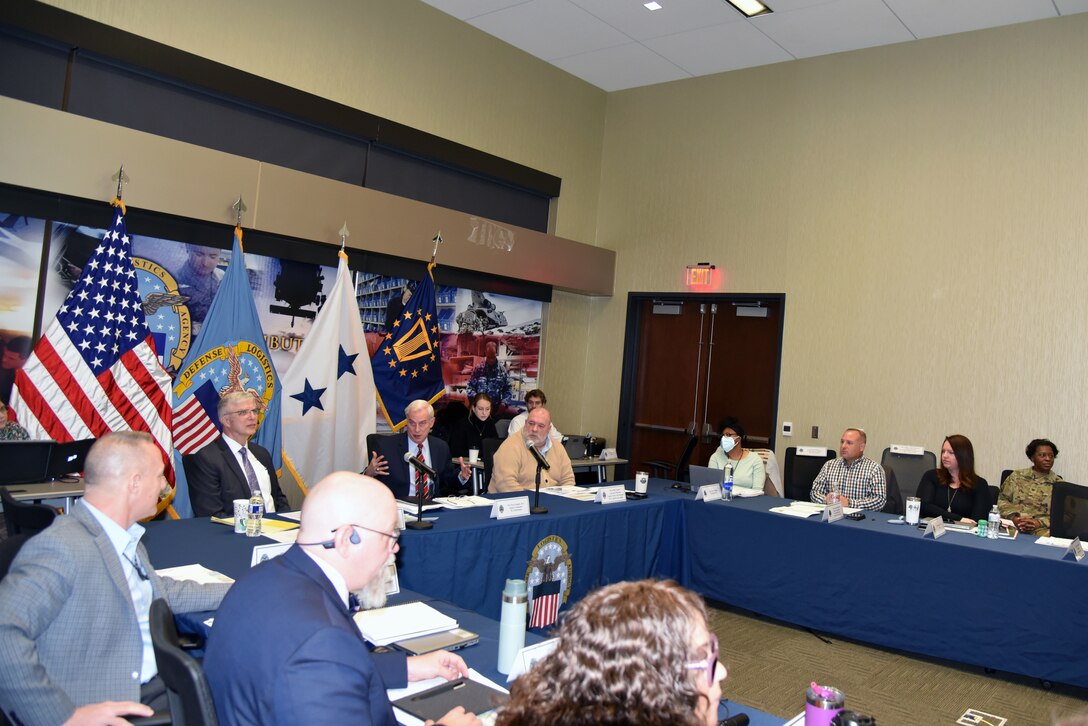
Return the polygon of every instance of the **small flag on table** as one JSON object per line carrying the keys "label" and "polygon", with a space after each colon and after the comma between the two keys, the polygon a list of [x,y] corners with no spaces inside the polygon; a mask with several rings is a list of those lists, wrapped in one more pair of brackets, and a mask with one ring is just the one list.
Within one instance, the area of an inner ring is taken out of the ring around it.
{"label": "small flag on table", "polygon": [[556,621],[561,597],[561,580],[555,580],[539,584],[533,588],[532,609],[529,624],[529,628],[540,628],[549,626]]}

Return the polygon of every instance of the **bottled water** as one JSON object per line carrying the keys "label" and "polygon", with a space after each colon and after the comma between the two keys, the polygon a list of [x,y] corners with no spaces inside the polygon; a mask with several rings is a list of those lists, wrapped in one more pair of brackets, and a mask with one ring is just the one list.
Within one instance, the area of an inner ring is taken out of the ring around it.
{"label": "bottled water", "polygon": [[1001,517],[996,503],[992,508],[988,516],[988,531],[987,536],[991,539],[997,539],[1001,524]]}
{"label": "bottled water", "polygon": [[246,525],[246,535],[249,537],[256,537],[261,535],[264,506],[263,496],[259,490],[255,490],[250,498],[248,507]]}
{"label": "bottled water", "polygon": [[726,475],[725,480],[722,485],[722,497],[724,501],[732,501],[733,483],[733,468],[732,464],[726,464]]}

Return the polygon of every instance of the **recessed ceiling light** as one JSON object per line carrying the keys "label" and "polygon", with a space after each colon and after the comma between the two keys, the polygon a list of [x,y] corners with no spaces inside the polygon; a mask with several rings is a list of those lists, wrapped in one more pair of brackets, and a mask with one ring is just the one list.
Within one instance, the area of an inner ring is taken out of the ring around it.
{"label": "recessed ceiling light", "polygon": [[663,6],[659,3],[654,1],[644,3],[644,7],[652,11],[662,9]]}
{"label": "recessed ceiling light", "polygon": [[773,12],[769,7],[759,0],[725,0],[748,18]]}

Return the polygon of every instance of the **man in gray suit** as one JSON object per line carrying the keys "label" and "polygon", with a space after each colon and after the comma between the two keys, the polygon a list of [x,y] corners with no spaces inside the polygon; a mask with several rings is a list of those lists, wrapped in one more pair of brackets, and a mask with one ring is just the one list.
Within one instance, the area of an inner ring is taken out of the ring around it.
{"label": "man in gray suit", "polygon": [[26,542],[0,585],[0,706],[13,722],[25,724],[124,724],[124,715],[143,716],[152,714],[146,703],[163,704],[165,690],[157,670],[148,624],[151,600],[162,596],[176,613],[217,609],[228,585],[200,585],[157,576],[139,539],[145,530],[135,522],[155,514],[158,498],[165,484],[163,458],[148,433],[123,432],[106,435],[93,446],[86,459],[86,494],[68,516],[58,517],[50,527]]}

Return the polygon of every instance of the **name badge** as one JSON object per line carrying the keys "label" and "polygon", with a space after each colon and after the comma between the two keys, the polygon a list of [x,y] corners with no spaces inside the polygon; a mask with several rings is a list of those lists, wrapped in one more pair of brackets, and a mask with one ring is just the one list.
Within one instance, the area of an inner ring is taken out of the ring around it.
{"label": "name badge", "polygon": [[822,522],[835,522],[843,519],[844,514],[841,501],[836,501],[833,503],[825,506],[820,517]]}
{"label": "name badge", "polygon": [[291,547],[291,543],[275,543],[277,544],[259,545],[253,547],[251,558],[251,567],[255,566],[260,563],[275,557],[281,555]]}
{"label": "name badge", "polygon": [[598,459],[607,461],[610,460],[614,460],[618,458],[618,456],[616,448],[604,448],[601,452]]}
{"label": "name badge", "polygon": [[391,555],[391,560],[386,566],[384,576],[386,584],[386,594],[389,595],[399,594],[400,590],[399,583],[399,578],[395,561],[395,557]]}
{"label": "name badge", "polygon": [[397,512],[397,518],[396,529],[400,531],[404,531],[406,529],[405,524],[405,511],[398,507]]}
{"label": "name badge", "polygon": [[1084,556],[1084,548],[1078,536],[1071,542],[1062,558],[1066,560],[1071,558],[1076,561],[1080,561]]}
{"label": "name badge", "polygon": [[707,485],[700,486],[696,496],[696,500],[709,501],[722,500],[722,495],[721,486],[717,484],[709,484]]}
{"label": "name badge", "polygon": [[530,515],[530,504],[528,495],[520,497],[500,500],[494,503],[491,510],[490,517],[501,520],[504,519],[526,516]]}
{"label": "name badge", "polygon": [[939,517],[935,517],[930,520],[923,534],[923,537],[931,536],[935,539],[938,539],[944,535],[946,531],[943,519]]}
{"label": "name badge", "polygon": [[622,485],[614,485],[612,486],[600,487],[597,492],[593,502],[605,504],[613,504],[627,501],[625,489]]}

